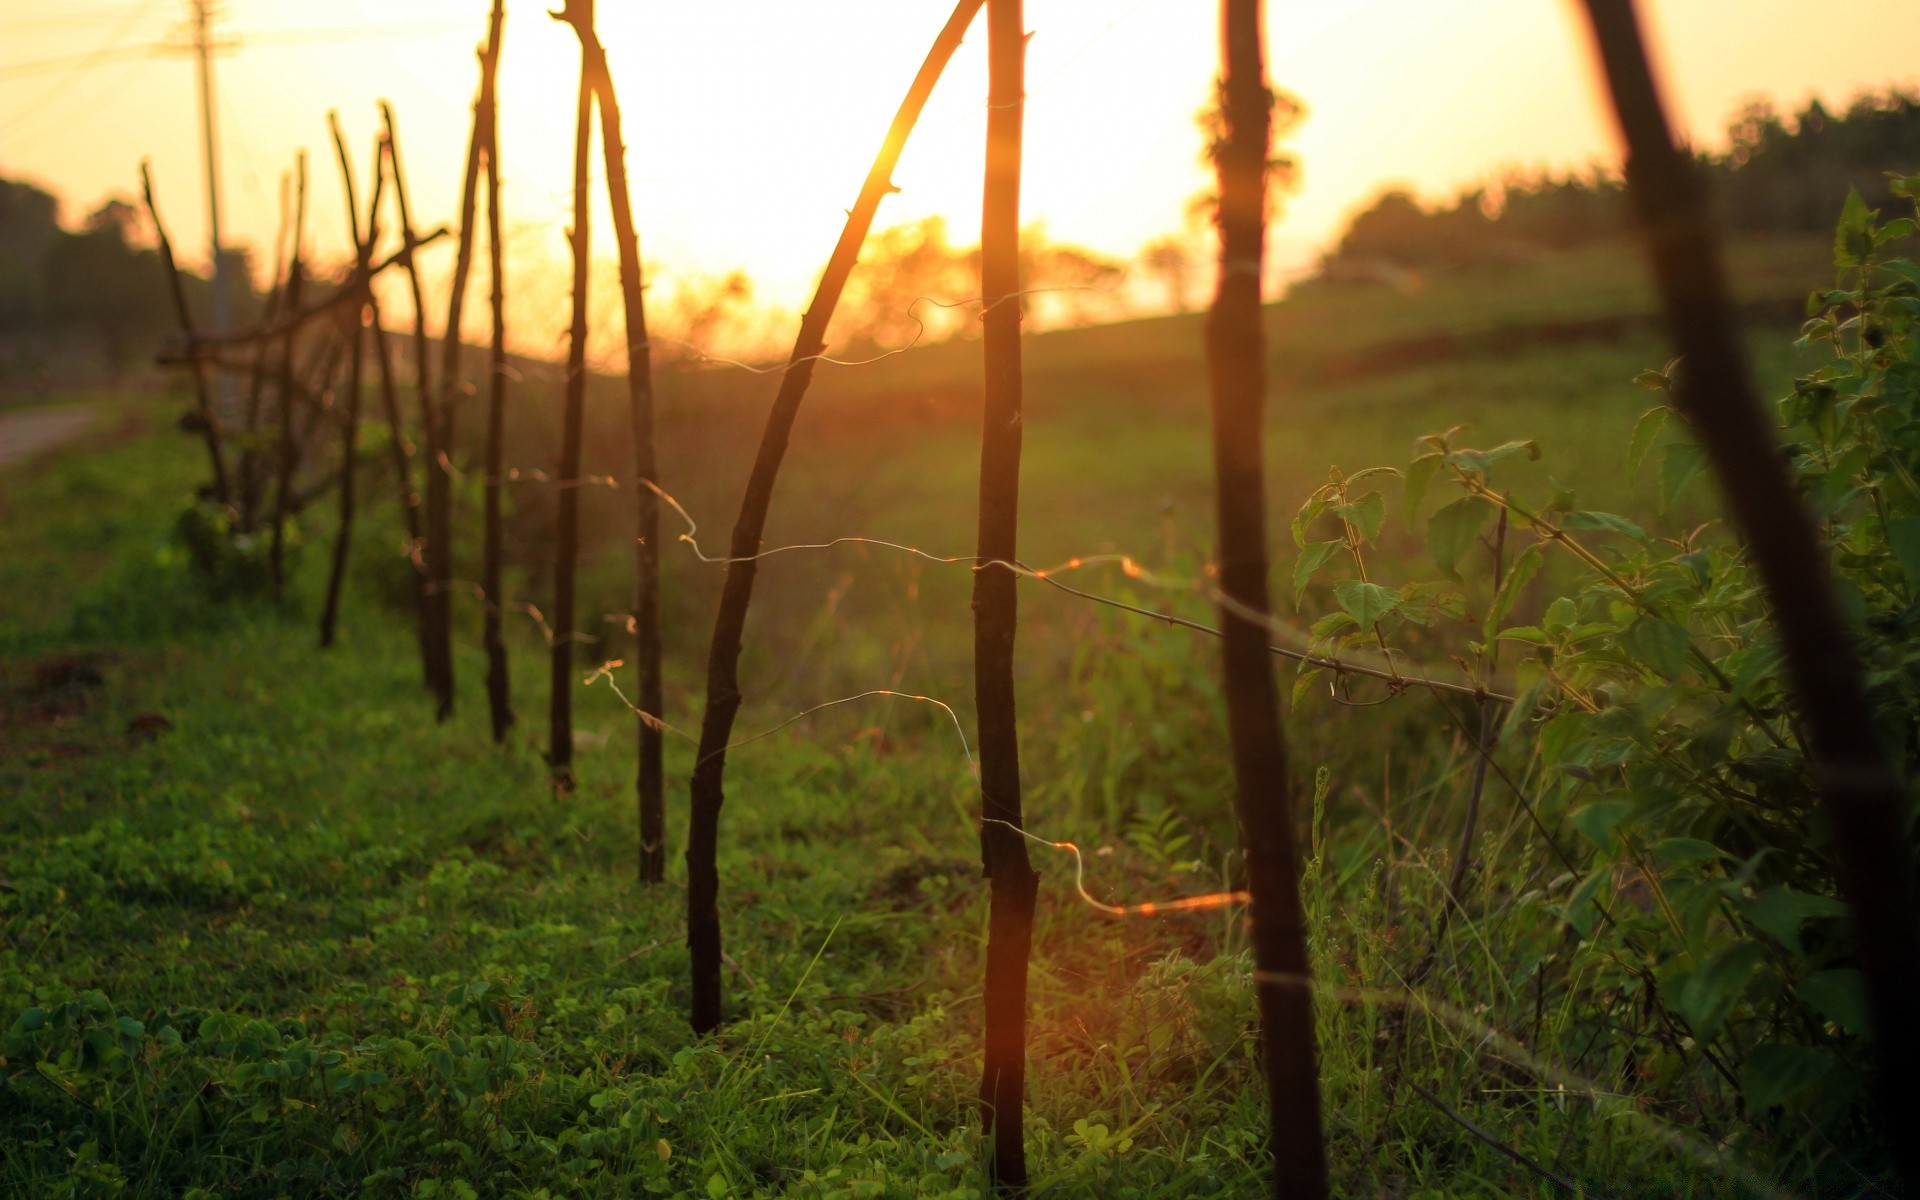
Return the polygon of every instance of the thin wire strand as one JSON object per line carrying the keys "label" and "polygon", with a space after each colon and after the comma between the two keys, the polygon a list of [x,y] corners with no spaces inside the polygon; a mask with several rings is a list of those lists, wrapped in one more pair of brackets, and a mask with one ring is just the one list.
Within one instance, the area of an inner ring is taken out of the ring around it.
{"label": "thin wire strand", "polygon": [[1151,901],[1122,905],[1114,905],[1099,900],[1088,891],[1084,882],[1084,858],[1078,845],[1070,841],[1055,841],[1043,838],[1011,822],[982,816],[982,823],[1002,825],[1033,843],[1071,853],[1075,866],[1075,887],[1082,901],[1098,911],[1117,917],[1152,916],[1176,912],[1207,910],[1248,903],[1249,893],[1240,890],[1183,897],[1165,901]]}

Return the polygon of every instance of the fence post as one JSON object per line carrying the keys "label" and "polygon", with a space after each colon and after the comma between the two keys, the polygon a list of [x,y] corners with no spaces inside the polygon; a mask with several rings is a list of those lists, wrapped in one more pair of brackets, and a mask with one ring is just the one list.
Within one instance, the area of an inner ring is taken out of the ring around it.
{"label": "fence post", "polygon": [[1223,681],[1236,788],[1235,809],[1245,854],[1250,926],[1269,1100],[1275,1195],[1290,1200],[1322,1200],[1328,1193],[1314,1035],[1306,925],[1299,880],[1287,756],[1264,619],[1269,611],[1263,451],[1263,418],[1266,378],[1261,292],[1272,99],[1266,80],[1260,0],[1222,0],[1222,140],[1213,148],[1219,183],[1220,268],[1216,299],[1206,324],[1218,530],[1217,564],[1222,595]]}

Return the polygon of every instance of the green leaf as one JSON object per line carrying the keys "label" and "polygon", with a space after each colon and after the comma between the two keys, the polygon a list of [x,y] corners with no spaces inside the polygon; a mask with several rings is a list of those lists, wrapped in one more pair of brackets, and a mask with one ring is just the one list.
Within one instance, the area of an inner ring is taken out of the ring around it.
{"label": "green leaf", "polygon": [[1432,480],[1444,463],[1443,455],[1436,452],[1423,455],[1413,460],[1404,474],[1403,498],[1405,519],[1409,526],[1414,524],[1418,509]]}
{"label": "green leaf", "polygon": [[1498,639],[1543,646],[1552,645],[1552,639],[1538,628],[1530,626],[1521,626],[1500,631],[1497,635]]}
{"label": "green leaf", "polygon": [[1625,517],[1609,513],[1586,511],[1568,512],[1561,522],[1563,528],[1572,531],[1603,531],[1619,533],[1644,543],[1648,540],[1646,532],[1636,523]]}
{"label": "green leaf", "polygon": [[1664,372],[1648,368],[1638,372],[1633,378],[1632,382],[1648,391],[1668,391],[1671,386],[1671,379]]}
{"label": "green leaf", "polygon": [[[1644,459],[1654,440],[1665,426],[1670,410],[1665,404],[1648,409],[1636,422],[1631,438],[1628,466],[1629,478],[1637,474]],[[1666,385],[1666,376],[1661,373],[1658,377],[1663,390]],[[1659,373],[1643,372],[1643,375]]]}
{"label": "green leaf", "polygon": [[1509,567],[1498,591],[1492,601],[1484,621],[1482,635],[1489,643],[1496,637],[1501,623],[1507,617],[1522,591],[1541,569],[1544,559],[1541,544],[1536,542],[1528,547]]}
{"label": "green leaf", "polygon": [[1700,474],[1706,463],[1705,452],[1692,443],[1683,441],[1670,443],[1663,449],[1661,467],[1661,509],[1667,510],[1684,487]]}
{"label": "green leaf", "polygon": [[1328,502],[1322,493],[1317,492],[1300,507],[1293,519],[1291,529],[1296,545],[1304,548],[1307,544],[1306,533],[1312,522],[1320,516],[1328,506]]}
{"label": "green leaf", "polygon": [[1872,237],[1871,232],[1874,215],[1856,188],[1850,188],[1836,232],[1833,249],[1834,263],[1837,269],[1862,265],[1872,250]]}
{"label": "green leaf", "polygon": [[1351,501],[1342,507],[1340,512],[1366,542],[1372,542],[1377,538],[1384,523],[1386,512],[1385,498],[1380,493],[1374,492]]}
{"label": "green leaf", "polygon": [[1485,460],[1490,463],[1518,454],[1523,454],[1531,461],[1538,461],[1542,454],[1536,441],[1528,439],[1509,441],[1484,452]]}
{"label": "green leaf", "polygon": [[1572,815],[1571,821],[1575,828],[1604,850],[1607,845],[1613,830],[1632,810],[1633,805],[1630,801],[1617,800],[1613,801],[1598,801],[1584,806]]}
{"label": "green leaf", "polygon": [[1875,233],[1873,243],[1876,249],[1889,243],[1911,235],[1916,227],[1913,218],[1901,218],[1889,222],[1879,228]]}
{"label": "green leaf", "polygon": [[1368,582],[1350,580],[1338,583],[1335,587],[1336,598],[1341,607],[1362,628],[1370,627],[1390,613],[1400,602],[1400,595],[1392,589]]}
{"label": "green leaf", "polygon": [[1291,690],[1289,710],[1298,710],[1308,694],[1323,673],[1321,669],[1302,670],[1297,676]]}
{"label": "green leaf", "polygon": [[1316,639],[1325,638],[1353,623],[1354,619],[1350,613],[1343,611],[1335,611],[1324,615],[1315,621],[1310,628],[1310,634]]}
{"label": "green leaf", "polygon": [[1840,1063],[1831,1052],[1815,1047],[1775,1043],[1764,1043],[1754,1047],[1748,1056],[1741,1075],[1741,1086],[1749,1118],[1757,1119],[1769,1109],[1783,1104],[1823,1081]]}
{"label": "green leaf", "polygon": [[1551,603],[1543,616],[1542,625],[1550,632],[1563,632],[1572,626],[1578,615],[1578,610],[1573,600],[1566,596],[1559,596]]}
{"label": "green leaf", "polygon": [[1657,861],[1664,865],[1677,865],[1710,861],[1719,858],[1728,857],[1724,851],[1701,839],[1686,837],[1675,837],[1662,840],[1651,849]]}
{"label": "green leaf", "polygon": [[1906,517],[1888,522],[1887,530],[1888,542],[1894,556],[1911,583],[1920,584],[1920,518]]}
{"label": "green leaf", "polygon": [[724,1200],[731,1192],[727,1181],[723,1174],[715,1172],[706,1183],[705,1189],[711,1200]]}
{"label": "green leaf", "polygon": [[1434,513],[1428,523],[1428,549],[1436,564],[1448,575],[1456,579],[1460,577],[1456,568],[1459,561],[1471,548],[1494,514],[1494,506],[1478,496],[1466,496],[1447,505]]}
{"label": "green leaf", "polygon": [[1674,623],[1660,618],[1644,616],[1634,621],[1621,635],[1621,643],[1628,653],[1650,666],[1661,675],[1670,679],[1679,675],[1686,665],[1691,646],[1690,638],[1685,629]]}
{"label": "green leaf", "polygon": [[1751,940],[1743,940],[1722,948],[1684,979],[1675,996],[1675,1007],[1688,1022],[1697,1042],[1705,1044],[1717,1033],[1722,1023],[1738,1002],[1754,972],[1765,959],[1761,944]]}
{"label": "green leaf", "polygon": [[1800,999],[1825,1018],[1852,1034],[1863,1035],[1869,1032],[1870,1022],[1864,975],[1856,969],[1841,968],[1818,972],[1801,981],[1797,989]]}
{"label": "green leaf", "polygon": [[1750,696],[1753,689],[1761,680],[1774,676],[1784,661],[1784,653],[1776,637],[1770,632],[1763,632],[1742,651],[1738,669],[1733,678],[1733,696],[1737,699],[1744,699]]}
{"label": "green leaf", "polygon": [[1837,898],[1801,892],[1784,885],[1777,885],[1766,889],[1744,904],[1746,914],[1755,926],[1772,937],[1795,956],[1804,955],[1804,949],[1800,937],[1800,926],[1806,920],[1843,915],[1845,911],[1845,905]]}
{"label": "green leaf", "polygon": [[1306,546],[1295,563],[1292,579],[1295,601],[1297,605],[1305,587],[1330,556],[1344,547],[1344,541],[1336,539],[1311,543]]}

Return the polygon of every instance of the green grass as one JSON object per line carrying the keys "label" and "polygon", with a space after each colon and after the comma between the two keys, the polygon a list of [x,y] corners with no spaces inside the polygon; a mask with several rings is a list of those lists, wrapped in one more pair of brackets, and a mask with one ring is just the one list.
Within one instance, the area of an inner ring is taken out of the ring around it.
{"label": "green grass", "polygon": [[[130,404],[126,429],[6,482],[0,531],[0,1029],[0,1193],[40,1196],[979,1196],[984,1186],[973,1111],[985,918],[966,759],[944,713],[898,700],[834,708],[733,752],[721,857],[730,1021],[716,1038],[688,1034],[680,884],[635,885],[630,718],[604,683],[579,693],[579,792],[556,801],[537,753],[545,666],[530,625],[515,627],[519,727],[505,748],[488,745],[476,638],[463,633],[456,719],[432,723],[394,581],[390,531],[364,537],[339,650],[315,650],[312,617],[322,558],[310,544],[288,608],[206,601],[167,531],[202,472],[194,444]],[[1424,950],[1469,765],[1448,713],[1412,697],[1384,710],[1312,706],[1290,728],[1302,781],[1325,769],[1310,872],[1327,1120],[1338,1195],[1550,1195],[1548,1183],[1463,1129],[1450,1110],[1598,1195],[1744,1195],[1776,1179],[1855,1195],[1860,1179],[1786,1130],[1750,1125],[1697,1064],[1660,1079],[1614,1030],[1621,996],[1595,997],[1559,920],[1531,888],[1546,854],[1520,810],[1490,800],[1487,870],[1408,1008],[1403,979]],[[1065,859],[1045,859],[1033,976],[1029,1138],[1042,1197],[1260,1195],[1265,1116],[1244,937],[1232,912],[1115,922],[1078,902]],[[1209,643],[1037,589],[1023,593],[1023,749],[1034,828],[1084,843],[1095,894],[1132,901],[1218,890],[1231,878],[1228,781]],[[1661,349],[1632,338],[1278,391],[1270,433],[1275,530],[1329,467],[1402,461],[1419,432],[1469,419],[1492,441],[1540,436],[1554,477],[1638,513],[1616,467],[1644,396],[1626,382]],[[1194,377],[1155,367],[1120,388],[1044,367],[1063,343],[1035,338],[1025,549],[1036,562],[1114,547],[1191,570],[1209,540],[1203,397]],[[744,737],[818,701],[884,685],[953,702],[966,724],[965,572],[855,548],[770,561],[749,642]],[[797,443],[769,543],[861,532],[960,554],[970,543],[973,430],[946,399],[912,419],[882,420],[898,392],[861,402],[827,389]],[[744,389],[703,426],[675,415],[676,476],[711,550],[722,544],[743,452],[726,438],[759,414]],[[690,729],[713,572],[671,555],[669,718]],[[618,509],[606,503],[589,604],[622,604]],[[527,492],[524,589],[539,597],[537,495]],[[669,803],[675,846],[691,752],[672,741]],[[1098,582],[1144,603],[1199,604]],[[1762,361],[1772,388],[1792,366],[1776,354]]]}

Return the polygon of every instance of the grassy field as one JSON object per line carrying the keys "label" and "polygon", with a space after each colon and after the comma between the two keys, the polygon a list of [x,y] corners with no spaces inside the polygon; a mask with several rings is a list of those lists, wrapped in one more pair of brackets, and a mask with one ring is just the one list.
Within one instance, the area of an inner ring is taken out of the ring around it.
{"label": "grassy field", "polygon": [[[985,917],[965,748],[939,708],[884,699],[828,710],[734,752],[721,860],[731,1022],[711,1040],[686,1031],[681,886],[634,884],[630,716],[603,682],[580,693],[580,791],[556,802],[537,752],[543,649],[529,623],[515,646],[522,725],[503,749],[487,743],[476,638],[462,644],[460,712],[436,727],[418,683],[389,506],[371,516],[339,650],[313,648],[326,521],[314,519],[288,606],[207,602],[168,533],[202,469],[164,404],[139,396],[106,400],[113,417],[87,446],[6,476],[0,506],[0,1062],[0,1191],[25,1196],[980,1196],[982,1172],[973,1114]],[[1634,1058],[1604,1037],[1609,1015],[1540,989],[1565,928],[1517,882],[1543,853],[1517,810],[1489,816],[1490,856],[1519,866],[1511,880],[1488,870],[1412,1007],[1401,983],[1426,938],[1468,765],[1454,714],[1412,697],[1382,711],[1315,705],[1291,725],[1302,782],[1317,780],[1309,871],[1328,1123],[1339,1195],[1555,1195],[1542,1170],[1591,1195],[1766,1195],[1778,1180],[1855,1195],[1859,1178],[1796,1169],[1793,1132],[1744,1125],[1724,1104],[1643,1101]],[[1559,481],[1651,521],[1651,489],[1622,481],[1627,432],[1646,399],[1630,376],[1664,356],[1651,332],[1530,345],[1526,316],[1644,314],[1645,288],[1596,260],[1433,284],[1418,296],[1336,291],[1273,309],[1279,375],[1269,436],[1276,529],[1329,468],[1403,462],[1419,433],[1470,421],[1488,442],[1538,436],[1547,456],[1516,483]],[[1033,975],[1031,1131],[1039,1196],[1259,1195],[1265,1119],[1245,943],[1232,911],[1118,922],[1079,902],[1065,858],[1045,860]],[[1218,891],[1233,875],[1211,643],[1035,589],[1023,594],[1023,738],[1033,827],[1088,848],[1088,888],[1110,900]],[[1022,551],[1038,563],[1111,548],[1191,571],[1211,540],[1197,321],[1188,318],[1033,338]],[[974,440],[963,345],[830,372],[798,435],[768,543],[866,534],[960,555],[970,547]],[[926,692],[968,716],[965,571],[850,546],[771,559],[748,640],[746,735],[772,729],[800,708],[878,686]],[[705,372],[667,381],[666,480],[718,548],[771,381]],[[691,729],[715,569],[669,555],[670,720]],[[1475,357],[1315,381],[1314,357],[1446,332],[1490,330],[1513,344]],[[596,493],[590,611],[617,612],[625,587],[620,491]],[[1742,260],[1752,296],[1820,284],[1817,251],[1763,246]],[[524,595],[541,596],[543,495],[529,485],[514,523]],[[617,471],[626,447],[606,388],[593,421],[596,469]],[[520,411],[522,465],[544,465],[548,397],[531,391]],[[1088,585],[1201,614],[1198,598],[1089,577]],[[670,740],[670,824],[677,834],[691,752]],[[1777,333],[1758,353],[1771,392],[1794,366]]]}

